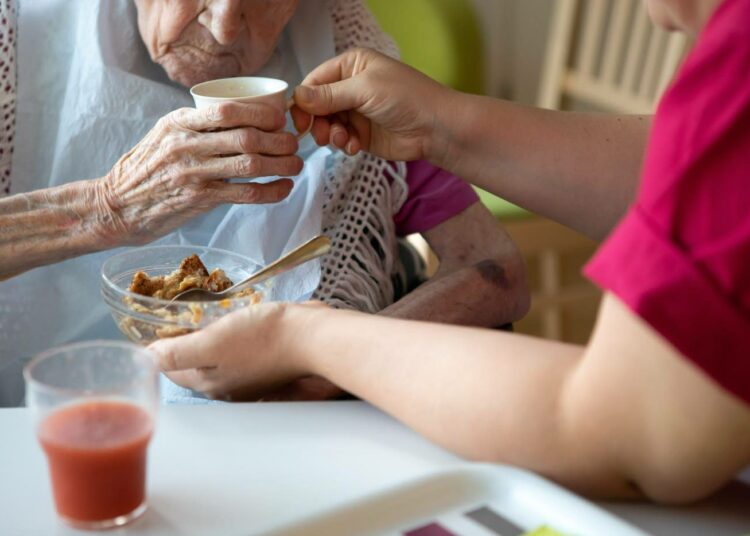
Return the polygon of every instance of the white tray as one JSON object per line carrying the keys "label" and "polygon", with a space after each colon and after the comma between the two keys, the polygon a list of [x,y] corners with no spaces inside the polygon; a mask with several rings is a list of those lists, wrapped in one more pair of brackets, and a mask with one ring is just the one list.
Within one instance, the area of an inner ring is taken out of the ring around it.
{"label": "white tray", "polygon": [[421,536],[516,536],[544,525],[548,526],[567,536],[645,536],[644,532],[600,509],[587,501],[532,473],[506,466],[471,464],[466,467],[438,473],[388,490],[271,532],[277,536],[321,535],[330,536],[356,536],[379,535]]}

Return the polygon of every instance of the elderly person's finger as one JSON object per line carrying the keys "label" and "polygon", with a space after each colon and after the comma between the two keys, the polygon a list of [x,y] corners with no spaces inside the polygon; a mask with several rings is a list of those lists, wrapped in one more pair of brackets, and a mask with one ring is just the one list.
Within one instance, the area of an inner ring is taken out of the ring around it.
{"label": "elderly person's finger", "polygon": [[250,126],[249,128],[235,129],[211,133],[206,133],[192,141],[198,154],[213,155],[260,154],[280,156],[295,154],[298,150],[299,146],[297,138],[289,132],[265,132]]}
{"label": "elderly person's finger", "polygon": [[164,117],[185,128],[196,131],[203,131],[219,129],[225,129],[251,126],[266,131],[276,131],[282,129],[286,123],[285,112],[265,103],[248,103],[224,102],[201,109],[183,108],[176,110]]}
{"label": "elderly person's finger", "polygon": [[269,156],[253,154],[251,155],[243,155],[213,158],[202,164],[194,170],[193,175],[197,180],[209,180],[239,178],[252,178],[282,176],[286,177],[299,175],[304,165],[302,158],[295,156]]}
{"label": "elderly person's finger", "polygon": [[222,203],[253,204],[265,204],[278,202],[286,198],[292,190],[294,185],[293,181],[289,179],[281,179],[267,183],[248,183],[244,184],[217,182],[207,186],[207,190],[216,201]]}

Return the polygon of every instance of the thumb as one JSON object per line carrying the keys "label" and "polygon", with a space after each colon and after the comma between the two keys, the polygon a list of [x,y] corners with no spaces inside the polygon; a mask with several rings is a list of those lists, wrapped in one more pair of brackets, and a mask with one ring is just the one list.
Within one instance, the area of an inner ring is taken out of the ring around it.
{"label": "thumb", "polygon": [[294,94],[295,104],[304,111],[312,115],[323,116],[345,111],[355,110],[364,103],[364,99],[351,79],[315,86],[301,85],[296,88]]}
{"label": "thumb", "polygon": [[195,332],[189,334],[172,338],[158,340],[149,345],[149,349],[157,356],[156,366],[163,372],[175,371],[188,369],[199,368],[208,364],[205,361],[205,356],[211,354],[206,352],[202,345],[204,337]]}

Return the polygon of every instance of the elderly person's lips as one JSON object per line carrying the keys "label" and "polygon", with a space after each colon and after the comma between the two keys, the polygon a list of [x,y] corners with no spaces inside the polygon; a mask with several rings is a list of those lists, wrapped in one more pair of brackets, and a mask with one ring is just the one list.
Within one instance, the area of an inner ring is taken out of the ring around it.
{"label": "elderly person's lips", "polygon": [[171,46],[167,52],[155,59],[165,70],[171,79],[187,87],[209,80],[240,75],[241,65],[237,57],[230,52],[212,53],[190,44],[179,44]]}

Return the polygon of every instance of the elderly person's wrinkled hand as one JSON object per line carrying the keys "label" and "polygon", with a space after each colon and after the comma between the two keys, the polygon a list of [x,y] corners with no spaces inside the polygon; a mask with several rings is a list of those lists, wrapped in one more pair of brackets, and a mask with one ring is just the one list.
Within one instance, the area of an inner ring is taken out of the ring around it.
{"label": "elderly person's wrinkled hand", "polygon": [[226,179],[298,175],[304,163],[295,153],[298,148],[297,140],[291,133],[279,131],[285,124],[285,112],[261,103],[244,104],[228,102],[204,109],[179,109],[167,115],[102,178],[72,182],[55,187],[17,194],[0,200],[0,225],[4,236],[0,243],[0,281],[29,269],[84,254],[119,246],[143,244],[169,233],[193,217],[226,203],[256,204],[277,202],[287,197],[293,186],[291,179],[280,179],[265,183],[227,182]]}
{"label": "elderly person's wrinkled hand", "polygon": [[451,97],[455,92],[408,66],[370,49],[354,49],[324,63],[311,72],[296,90],[294,96],[296,107],[291,110],[297,127],[302,129],[309,124],[309,113],[315,116],[312,134],[319,145],[331,144],[351,154],[364,150],[384,158],[403,161],[429,159],[433,155],[442,154],[448,144],[442,137],[444,133],[436,119],[440,113],[450,115],[453,121],[459,120],[457,114],[451,112]]}
{"label": "elderly person's wrinkled hand", "polygon": [[286,124],[283,112],[265,104],[244,104],[227,102],[201,110],[186,108],[177,110],[163,117],[141,142],[120,159],[101,183],[105,225],[113,242],[121,244],[138,244],[145,243],[174,230],[193,217],[224,203],[272,203],[285,199],[294,184],[287,178],[263,184],[226,182],[225,179],[296,175],[301,171],[303,163],[295,154],[299,146],[294,136],[287,132],[277,132]]}

